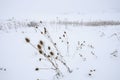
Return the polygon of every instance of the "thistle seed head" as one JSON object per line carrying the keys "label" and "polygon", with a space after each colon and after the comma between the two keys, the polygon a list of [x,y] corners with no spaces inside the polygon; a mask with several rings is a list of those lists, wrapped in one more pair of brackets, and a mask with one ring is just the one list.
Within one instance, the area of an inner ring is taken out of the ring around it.
{"label": "thistle seed head", "polygon": [[28,44],[30,42],[29,38],[25,38],[25,40]]}

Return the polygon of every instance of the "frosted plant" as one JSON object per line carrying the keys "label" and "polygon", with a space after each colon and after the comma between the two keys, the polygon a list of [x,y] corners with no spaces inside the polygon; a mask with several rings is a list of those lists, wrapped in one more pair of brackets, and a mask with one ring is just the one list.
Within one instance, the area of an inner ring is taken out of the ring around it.
{"label": "frosted plant", "polygon": [[[48,41],[53,45],[49,46],[51,45],[48,46],[44,43],[48,43],[42,40],[39,40],[39,42],[36,46],[32,43],[31,43],[30,39],[26,37],[25,40],[27,43],[28,43],[34,48],[38,51],[38,53],[44,57],[44,59],[45,59],[53,66],[50,68],[40,68],[43,69],[51,69],[55,71],[56,73],[56,77],[58,78],[63,77],[63,72],[62,74],[61,70],[59,66],[62,64],[62,66],[65,66],[67,70],[67,72],[71,73],[72,71],[68,66],[66,63],[66,60],[65,62],[64,58],[59,50],[56,45],[58,43],[54,43],[53,40],[50,35],[47,29],[44,27],[44,29],[41,33],[41,35],[42,35],[48,39]],[[38,68],[34,69],[37,71],[40,69]],[[40,62],[41,60],[43,58],[40,58]],[[52,49],[55,49],[53,52]],[[47,51],[46,49],[47,46]],[[61,64],[59,64],[60,62]]]}

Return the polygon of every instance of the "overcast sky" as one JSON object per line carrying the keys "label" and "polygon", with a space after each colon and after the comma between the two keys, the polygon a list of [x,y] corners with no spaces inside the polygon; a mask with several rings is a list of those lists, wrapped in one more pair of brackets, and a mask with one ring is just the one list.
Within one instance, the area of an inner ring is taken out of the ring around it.
{"label": "overcast sky", "polygon": [[95,14],[104,12],[113,13],[119,13],[120,11],[120,0],[0,0],[0,17],[11,16],[11,17],[14,16],[30,16],[39,15],[37,16],[42,15],[52,15],[56,14],[56,15],[68,13],[83,13],[87,14],[92,13],[97,13]]}

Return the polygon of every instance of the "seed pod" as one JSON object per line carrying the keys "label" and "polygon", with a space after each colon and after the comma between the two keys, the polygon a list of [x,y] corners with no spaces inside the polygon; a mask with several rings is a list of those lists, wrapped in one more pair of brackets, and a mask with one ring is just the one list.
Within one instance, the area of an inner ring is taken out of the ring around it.
{"label": "seed pod", "polygon": [[53,56],[55,54],[53,52],[49,52],[51,53],[49,54]]}
{"label": "seed pod", "polygon": [[6,68],[3,70],[6,71]]}
{"label": "seed pod", "polygon": [[58,38],[61,39],[61,37]]}
{"label": "seed pod", "polygon": [[69,42],[66,43],[69,44]]}
{"label": "seed pod", "polygon": [[46,35],[47,32],[46,28],[44,26],[44,32]]}
{"label": "seed pod", "polygon": [[56,43],[53,44],[56,45]]}
{"label": "seed pod", "polygon": [[88,75],[90,76],[93,75],[89,73]]}
{"label": "seed pod", "polygon": [[40,45],[43,45],[43,41],[40,40]]}
{"label": "seed pod", "polygon": [[39,58],[39,62],[40,61],[43,59]]}
{"label": "seed pod", "polygon": [[56,54],[59,55],[59,53]]}
{"label": "seed pod", "polygon": [[89,71],[92,72],[92,70]]}
{"label": "seed pod", "polygon": [[38,49],[41,49],[41,46],[39,44],[37,45]]}
{"label": "seed pod", "polygon": [[65,30],[64,33],[65,34],[66,34]]}
{"label": "seed pod", "polygon": [[40,68],[35,68],[35,71],[38,71],[39,69]]}
{"label": "seed pod", "polygon": [[40,33],[43,34],[43,32]]}
{"label": "seed pod", "polygon": [[57,59],[58,59],[58,55],[57,57],[54,58]]}
{"label": "seed pod", "polygon": [[42,23],[42,21],[39,22]]}
{"label": "seed pod", "polygon": [[34,27],[37,28],[39,27]]}
{"label": "seed pod", "polygon": [[65,35],[62,36],[65,37]]}
{"label": "seed pod", "polygon": [[65,65],[67,64],[63,62],[64,66]]}
{"label": "seed pod", "polygon": [[50,58],[50,55],[46,56],[49,58]]}
{"label": "seed pod", "polygon": [[80,56],[81,57],[82,57],[81,53]]}
{"label": "seed pod", "polygon": [[42,54],[44,52],[41,50],[39,50],[39,53]]}
{"label": "seed pod", "polygon": [[52,49],[50,48],[52,47],[48,46],[48,50]]}
{"label": "seed pod", "polygon": [[25,38],[26,42],[29,43],[31,41],[27,38]]}
{"label": "seed pod", "polygon": [[45,52],[44,54],[45,58],[47,56]]}

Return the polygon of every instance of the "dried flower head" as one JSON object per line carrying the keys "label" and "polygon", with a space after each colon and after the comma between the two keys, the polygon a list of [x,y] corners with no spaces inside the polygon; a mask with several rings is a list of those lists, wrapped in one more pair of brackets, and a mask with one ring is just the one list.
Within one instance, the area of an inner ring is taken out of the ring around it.
{"label": "dried flower head", "polygon": [[82,42],[85,43],[85,41]]}
{"label": "dried flower head", "polygon": [[42,54],[44,52],[41,50],[39,50],[39,53]]}
{"label": "dried flower head", "polygon": [[46,53],[44,53],[44,56],[47,57]]}
{"label": "dried flower head", "polygon": [[61,39],[61,37],[58,38]]}
{"label": "dried flower head", "polygon": [[37,28],[39,27],[34,27]]}
{"label": "dried flower head", "polygon": [[53,44],[56,45],[56,43]]}
{"label": "dried flower head", "polygon": [[66,34],[65,30],[64,33],[65,34]]}
{"label": "dried flower head", "polygon": [[49,54],[53,56],[55,54],[53,52],[49,52],[51,53]]}
{"label": "dried flower head", "polygon": [[63,62],[64,66],[65,65],[67,64]]}
{"label": "dried flower head", "polygon": [[50,58],[50,55],[46,56],[49,58]]}
{"label": "dried flower head", "polygon": [[52,49],[50,48],[52,47],[48,46],[48,50]]}
{"label": "dried flower head", "polygon": [[37,47],[39,49],[41,49],[41,45],[38,44]]}
{"label": "dried flower head", "polygon": [[80,57],[84,57],[81,55],[80,53]]}
{"label": "dried flower head", "polygon": [[43,59],[39,58],[39,62],[40,61]]}
{"label": "dried flower head", "polygon": [[58,59],[58,56],[56,56],[55,59]]}
{"label": "dried flower head", "polygon": [[93,74],[90,73],[87,75],[91,76]]}
{"label": "dried flower head", "polygon": [[43,45],[43,41],[40,40],[40,45]]}
{"label": "dried flower head", "polygon": [[92,70],[89,71],[92,72]]}
{"label": "dried flower head", "polygon": [[65,37],[64,33],[63,36],[64,37]]}
{"label": "dried flower head", "polygon": [[56,54],[59,55],[59,53]]}
{"label": "dried flower head", "polygon": [[39,69],[40,68],[35,68],[35,71],[38,71]]}
{"label": "dried flower head", "polygon": [[30,42],[29,38],[25,38],[26,42],[29,43]]}
{"label": "dried flower head", "polygon": [[44,26],[44,32],[46,35],[47,32],[46,28]]}
{"label": "dried flower head", "polygon": [[6,71],[6,68],[4,68],[4,71]]}
{"label": "dried flower head", "polygon": [[39,22],[42,23],[42,21]]}
{"label": "dried flower head", "polygon": [[43,34],[43,32],[40,33]]}
{"label": "dried flower head", "polygon": [[69,44],[69,42],[66,43]]}

